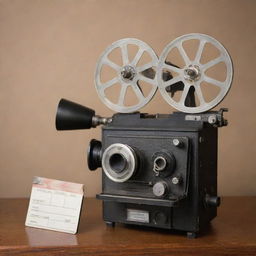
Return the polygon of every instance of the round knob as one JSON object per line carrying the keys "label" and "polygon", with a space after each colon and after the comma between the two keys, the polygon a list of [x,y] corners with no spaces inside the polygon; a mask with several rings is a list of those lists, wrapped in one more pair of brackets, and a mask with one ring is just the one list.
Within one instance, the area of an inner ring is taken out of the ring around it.
{"label": "round knob", "polygon": [[168,187],[167,189],[167,184],[164,182],[160,181],[160,182],[155,183],[153,187],[153,194],[158,197],[161,197],[165,195],[167,191]]}
{"label": "round knob", "polygon": [[211,196],[207,194],[205,197],[205,201],[208,207],[209,206],[216,207],[220,206],[220,197],[216,196]]}

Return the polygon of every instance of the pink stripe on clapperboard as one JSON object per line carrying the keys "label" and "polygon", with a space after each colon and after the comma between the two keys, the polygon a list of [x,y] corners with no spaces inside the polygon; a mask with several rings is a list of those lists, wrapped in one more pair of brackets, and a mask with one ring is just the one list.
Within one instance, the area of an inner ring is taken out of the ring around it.
{"label": "pink stripe on clapperboard", "polygon": [[83,186],[85,185],[76,183],[62,181],[58,180],[50,179],[36,176],[33,180],[33,187],[50,189],[54,190],[58,190],[68,192],[74,193],[83,194]]}

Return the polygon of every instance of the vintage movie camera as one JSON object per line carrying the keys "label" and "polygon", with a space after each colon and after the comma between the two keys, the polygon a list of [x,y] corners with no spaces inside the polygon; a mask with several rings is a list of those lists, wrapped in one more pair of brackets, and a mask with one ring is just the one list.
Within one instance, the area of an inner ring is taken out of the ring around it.
{"label": "vintage movie camera", "polygon": [[[153,50],[145,43],[137,39],[127,38],[115,42],[104,51],[97,64],[95,75],[95,84],[99,97],[108,107],[117,112],[111,118],[106,118],[96,115],[94,110],[63,99],[59,103],[56,119],[56,130],[88,129],[102,124],[102,141],[91,140],[88,151],[88,166],[91,171],[102,167],[102,193],[98,194],[97,198],[103,201],[103,217],[105,222],[110,225],[117,223],[131,224],[175,230],[185,231],[189,237],[195,237],[201,230],[205,228],[216,215],[220,200],[217,193],[217,158],[218,128],[228,125],[222,114],[228,109],[221,109],[217,111],[209,111],[221,102],[230,89],[233,73],[232,61],[226,49],[215,39],[207,35],[194,33],[181,36],[168,44],[163,51],[159,59]],[[156,93],[158,88],[165,101],[179,111],[172,114],[149,114],[137,111],[148,103]],[[189,49],[189,42],[193,45]]]}

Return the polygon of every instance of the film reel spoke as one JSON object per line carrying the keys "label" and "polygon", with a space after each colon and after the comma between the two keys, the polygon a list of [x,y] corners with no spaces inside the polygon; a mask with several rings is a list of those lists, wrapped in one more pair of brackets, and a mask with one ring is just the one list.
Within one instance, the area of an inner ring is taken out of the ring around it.
{"label": "film reel spoke", "polygon": [[132,88],[137,97],[139,101],[139,102],[143,101],[145,97],[142,91],[139,86],[135,81],[132,85]]}
{"label": "film reel spoke", "polygon": [[164,88],[165,88],[179,82],[183,80],[184,79],[180,76],[177,76],[167,81],[164,81],[163,84]]}
{"label": "film reel spoke", "polygon": [[183,41],[176,46],[179,51],[180,54],[184,61],[187,66],[189,65],[191,61],[190,60],[187,54],[184,49],[182,44],[183,42]]}
{"label": "film reel spoke", "polygon": [[148,69],[153,67],[155,63],[151,62],[146,64],[145,64],[142,66],[138,66],[137,69],[138,72],[142,72]]}
{"label": "film reel spoke", "polygon": [[124,106],[124,102],[127,89],[128,85],[124,83],[121,83],[121,88],[118,100],[118,105]]}
{"label": "film reel spoke", "polygon": [[125,65],[123,66],[128,65],[129,61],[128,53],[127,44],[123,44],[120,46],[121,50],[123,65]]}
{"label": "film reel spoke", "polygon": [[[130,38],[126,38],[113,43],[103,53],[98,62],[95,74],[95,85],[100,98],[108,107],[115,111],[124,113],[136,111],[148,103],[154,95],[157,89],[156,74],[153,68],[157,66],[158,62],[158,58],[152,49],[146,44],[138,39]],[[115,77],[104,83],[101,82],[101,73],[103,65],[107,65],[116,71]],[[105,90],[117,83],[121,85],[120,93],[118,96],[117,103],[107,97],[111,94],[105,94]],[[122,64],[118,65],[113,61],[109,59],[109,55],[118,48]],[[129,93],[127,93],[127,89],[131,85],[135,97],[139,99],[135,103],[129,104],[126,98]],[[146,97],[138,81],[143,81],[147,83],[152,87]],[[130,62],[129,47],[127,46],[134,46],[138,49],[134,58]],[[145,52],[149,57],[146,64],[141,64],[137,67],[138,64],[143,56]]]}
{"label": "film reel spoke", "polygon": [[163,65],[163,68],[170,70],[176,73],[181,74],[182,70],[182,69],[179,68],[172,65],[170,65],[166,63]]}
{"label": "film reel spoke", "polygon": [[224,60],[223,56],[220,56],[216,58],[206,63],[207,64],[202,65],[202,69],[205,71],[210,68],[219,63],[224,61]]}
{"label": "film reel spoke", "polygon": [[223,87],[225,84],[225,82],[222,82],[215,79],[211,78],[207,76],[204,76],[204,81],[208,83],[212,84],[221,88],[223,88]]}
{"label": "film reel spoke", "polygon": [[110,66],[112,68],[117,71],[120,69],[120,66],[110,60],[106,57],[105,57],[103,61],[103,64]]}
{"label": "film reel spoke", "polygon": [[138,81],[141,80],[152,85],[155,85],[156,82],[155,79],[151,79],[145,76],[139,74],[138,77]]}
{"label": "film reel spoke", "polygon": [[185,85],[184,89],[181,96],[179,103],[185,106],[185,101],[189,91],[190,87],[190,85]]}
{"label": "film reel spoke", "polygon": [[116,83],[119,82],[119,79],[117,77],[113,78],[113,79],[108,81],[108,82],[101,84],[101,86],[100,90],[104,90],[103,91],[108,88],[112,86]]}
{"label": "film reel spoke", "polygon": [[206,42],[205,40],[201,40],[199,44],[199,45],[195,58],[194,62],[199,63],[203,52],[204,47],[206,43]]}
{"label": "film reel spoke", "polygon": [[200,106],[205,104],[206,103],[203,95],[202,92],[200,85],[196,85],[195,87],[195,91],[199,100]]}
{"label": "film reel spoke", "polygon": [[[166,101],[175,108],[183,112],[192,113],[200,113],[211,109],[221,102],[228,92],[231,85],[233,74],[233,70],[231,58],[225,48],[215,39],[209,36],[202,34],[189,34],[180,37],[171,42],[166,46],[161,55],[159,60],[159,64],[157,68],[157,79],[160,92]],[[171,65],[168,63],[175,63],[175,60],[169,60],[171,51],[177,49],[185,64],[179,68],[175,65]],[[207,50],[206,44],[213,48],[211,48],[212,53],[217,50],[219,56],[203,64],[202,65],[201,60]],[[195,50],[195,57],[188,56],[187,52],[187,41],[191,40],[199,42],[198,46]],[[224,82],[220,81],[221,79],[204,74],[209,69],[214,67],[213,76],[216,74],[224,74],[225,76]],[[167,81],[164,78],[165,70],[171,70],[179,75]],[[182,91],[180,99],[178,101],[174,96],[178,91]],[[211,87],[211,85],[218,87],[221,90],[216,90]],[[220,63],[223,63],[225,67],[223,69],[223,65],[216,65]],[[204,84],[201,85],[202,82],[210,84],[207,86]],[[195,88],[190,91],[191,85]],[[216,72],[216,67],[218,68],[218,72]],[[177,85],[173,86],[175,83],[179,83]],[[208,89],[208,93],[204,91]],[[197,102],[195,96],[196,96],[198,100]],[[203,88],[203,93],[201,87]]]}
{"label": "film reel spoke", "polygon": [[132,59],[131,65],[136,66],[142,56],[144,52],[144,49],[143,48],[139,48],[139,49],[136,54],[136,55],[133,60]]}

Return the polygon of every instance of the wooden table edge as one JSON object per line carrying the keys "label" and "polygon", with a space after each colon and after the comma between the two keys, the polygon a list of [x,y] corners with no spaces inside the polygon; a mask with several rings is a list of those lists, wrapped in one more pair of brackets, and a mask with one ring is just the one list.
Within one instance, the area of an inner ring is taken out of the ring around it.
{"label": "wooden table edge", "polygon": [[228,243],[215,245],[201,246],[197,245],[191,248],[191,246],[184,246],[175,244],[174,243],[172,247],[170,244],[157,244],[141,245],[137,244],[131,245],[117,245],[115,244],[102,247],[101,245],[87,246],[51,246],[47,247],[43,246],[34,247],[28,246],[0,246],[0,255],[17,255],[21,256],[30,254],[38,256],[45,255],[61,255],[65,253],[70,253],[73,255],[92,255],[96,256],[109,255],[134,255],[138,256],[153,255],[159,255],[159,253],[162,255],[185,255],[183,256],[192,255],[205,255],[209,256],[232,255],[237,255],[238,252],[239,255],[256,256],[256,245],[243,245],[229,244]]}

